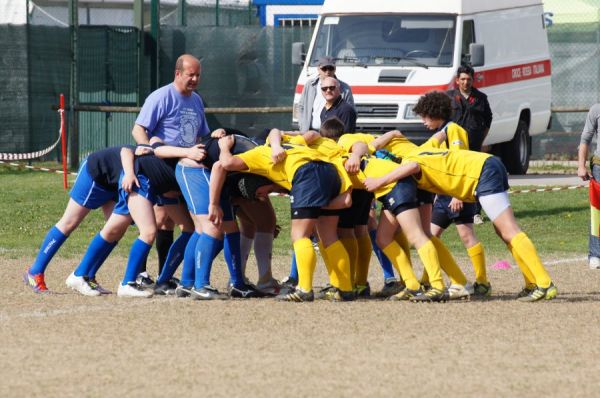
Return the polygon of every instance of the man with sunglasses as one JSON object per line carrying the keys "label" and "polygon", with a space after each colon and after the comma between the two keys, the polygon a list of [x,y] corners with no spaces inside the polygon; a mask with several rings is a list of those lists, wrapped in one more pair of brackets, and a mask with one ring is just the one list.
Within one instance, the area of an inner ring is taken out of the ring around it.
{"label": "man with sunglasses", "polygon": [[321,123],[331,118],[336,117],[342,121],[344,125],[344,133],[354,133],[356,129],[356,121],[357,115],[353,106],[349,104],[342,98],[340,82],[336,79],[332,77],[327,77],[321,80],[320,87],[322,94],[326,101],[320,115]]}
{"label": "man with sunglasses", "polygon": [[[321,57],[317,65],[318,75],[306,82],[298,105],[299,117],[298,115],[299,130],[304,132],[312,129],[318,131],[321,123],[321,112],[325,104],[325,98],[320,93],[320,84],[323,79],[329,77],[333,77],[337,78],[335,74],[336,68],[334,59],[330,57]],[[340,93],[342,98],[352,107],[354,107],[354,101],[350,86],[343,82],[338,80],[340,84]]]}

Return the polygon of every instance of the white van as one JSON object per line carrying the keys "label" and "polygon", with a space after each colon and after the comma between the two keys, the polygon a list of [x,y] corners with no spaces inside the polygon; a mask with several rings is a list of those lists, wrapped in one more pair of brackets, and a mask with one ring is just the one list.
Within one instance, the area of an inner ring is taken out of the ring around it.
{"label": "white van", "polygon": [[358,115],[357,131],[382,132],[397,128],[417,142],[425,140],[430,134],[411,111],[420,94],[433,90],[447,90],[453,87],[457,68],[463,63],[470,63],[476,71],[474,85],[487,94],[493,114],[493,123],[484,145],[494,144],[494,152],[500,156],[511,174],[523,174],[527,171],[531,149],[531,136],[548,130],[551,114],[551,66],[541,0],[325,0],[306,56],[302,43],[294,43],[292,63],[304,63],[297,85],[294,100],[294,121],[297,122],[297,104],[306,81],[317,73],[316,66],[318,58],[328,55],[336,59],[337,76],[351,86]]}

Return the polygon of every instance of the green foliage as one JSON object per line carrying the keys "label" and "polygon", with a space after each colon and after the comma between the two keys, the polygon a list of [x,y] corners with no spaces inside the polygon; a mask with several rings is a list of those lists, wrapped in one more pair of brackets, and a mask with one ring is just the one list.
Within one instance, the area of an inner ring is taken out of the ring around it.
{"label": "green foliage", "polygon": [[[68,193],[62,187],[62,175],[45,172],[24,171],[0,165],[0,199],[4,205],[0,209],[0,256],[9,258],[34,257],[47,230],[59,220],[68,201]],[[531,238],[542,255],[573,253],[586,254],[589,225],[589,206],[587,190],[583,189],[550,192],[515,194],[510,196],[514,211],[520,226]],[[79,260],[92,237],[102,228],[104,221],[102,211],[92,211],[61,249],[61,256]],[[279,225],[283,228],[274,243],[276,255],[288,255],[292,249],[290,237],[289,199],[285,197],[272,197]],[[476,232],[489,254],[505,255],[506,249],[503,243],[495,234],[492,224],[487,220],[484,224],[476,226]],[[464,256],[464,250],[454,227],[450,227],[442,237],[456,256]],[[127,234],[117,249],[118,255],[127,256],[130,244],[138,233],[134,226]],[[69,176],[71,186],[74,177]]]}

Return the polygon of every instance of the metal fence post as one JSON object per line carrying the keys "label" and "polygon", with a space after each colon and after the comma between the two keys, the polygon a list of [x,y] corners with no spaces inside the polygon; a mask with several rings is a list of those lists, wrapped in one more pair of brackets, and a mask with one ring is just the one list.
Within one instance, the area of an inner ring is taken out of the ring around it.
{"label": "metal fence post", "polygon": [[74,110],[78,103],[79,98],[78,85],[78,69],[77,65],[78,59],[78,0],[69,0],[69,19],[71,50],[70,81],[69,100],[71,116],[70,120],[71,124],[69,140],[71,149],[70,154],[70,163],[72,168],[77,169],[79,165],[79,144],[78,113]]}

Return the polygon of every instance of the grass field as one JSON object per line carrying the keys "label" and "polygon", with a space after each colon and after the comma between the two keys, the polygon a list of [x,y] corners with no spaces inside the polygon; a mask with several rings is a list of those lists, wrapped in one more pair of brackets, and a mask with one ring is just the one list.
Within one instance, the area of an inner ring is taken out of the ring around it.
{"label": "grass field", "polygon": [[[264,300],[204,302],[159,297],[143,300],[128,300],[115,297],[87,298],[68,291],[63,281],[77,264],[88,242],[103,224],[101,214],[92,214],[63,246],[47,271],[47,283],[55,294],[39,296],[24,288],[20,274],[29,266],[46,231],[61,215],[68,196],[61,188],[61,177],[50,173],[26,172],[0,167],[0,198],[5,205],[0,209],[0,353],[0,396],[156,396],[160,395],[269,396],[379,396],[418,395],[507,396],[522,395],[567,396],[594,396],[598,390],[600,340],[600,271],[587,270],[586,261],[589,207],[585,190],[512,195],[511,200],[520,223],[533,239],[559,290],[559,297],[551,302],[524,304],[513,300],[523,281],[517,269],[488,271],[494,290],[491,300],[429,305],[386,302],[375,299],[344,303],[321,302],[298,304]],[[275,242],[274,275],[283,278],[290,264],[286,198],[274,198],[283,232]],[[136,232],[131,230],[97,276],[104,285],[115,290],[123,272],[128,248]],[[488,222],[477,227],[477,233],[485,244],[488,263],[510,258]],[[444,238],[471,279],[472,273],[453,229]],[[213,285],[224,290],[227,279],[225,263],[220,258],[213,268]],[[369,277],[374,291],[382,286],[381,272],[373,260]],[[327,280],[320,261],[314,282],[320,286]],[[255,266],[251,259],[249,277],[255,277]],[[148,269],[156,269],[154,253]]]}

